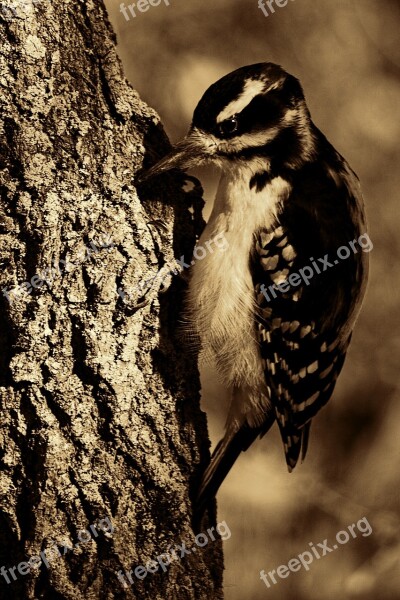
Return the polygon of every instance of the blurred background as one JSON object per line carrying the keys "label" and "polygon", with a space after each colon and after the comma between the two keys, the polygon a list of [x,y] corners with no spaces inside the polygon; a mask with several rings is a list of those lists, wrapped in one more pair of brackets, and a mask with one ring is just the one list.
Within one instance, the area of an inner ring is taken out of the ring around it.
{"label": "blurred background", "polygon": [[[400,270],[399,144],[400,134],[400,4],[398,0],[293,0],[266,18],[255,0],[170,0],[169,6],[162,0],[161,5],[125,19],[118,0],[105,0],[116,33],[126,76],[145,101],[158,111],[172,143],[178,141],[188,130],[194,108],[206,88],[221,76],[242,65],[266,61],[277,62],[301,80],[314,121],[362,179],[373,247],[370,255],[372,266],[369,288],[347,360],[332,400],[313,422],[308,458],[290,476],[287,472],[279,436],[275,430],[240,457],[218,494],[219,520],[226,520],[233,536],[225,544],[225,600],[338,600],[400,600],[400,394],[399,387],[400,329]],[[360,535],[313,564],[309,572],[302,570],[268,589],[260,579],[260,569],[270,571],[326,538],[333,544],[336,534],[366,516],[374,532],[368,537]],[[223,431],[228,398],[213,373],[203,367],[203,407],[208,413],[211,438],[214,446]],[[205,169],[193,172],[202,180],[207,201],[206,218],[210,211],[218,175]]]}

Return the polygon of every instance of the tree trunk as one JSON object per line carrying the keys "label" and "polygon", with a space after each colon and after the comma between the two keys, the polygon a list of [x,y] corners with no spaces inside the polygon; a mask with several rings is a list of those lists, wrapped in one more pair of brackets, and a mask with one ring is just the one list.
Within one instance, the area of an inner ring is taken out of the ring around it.
{"label": "tree trunk", "polygon": [[[123,77],[111,29],[102,1],[11,0],[0,8],[1,47],[0,52],[1,109],[0,300],[0,599],[102,599],[123,598],[171,600],[221,598],[222,559],[220,538],[210,528],[203,548],[193,546],[191,492],[208,453],[207,426],[199,407],[199,380],[195,355],[186,352],[179,338],[179,325],[185,282],[174,276],[165,294],[158,295],[161,276],[145,285],[172,256],[189,258],[202,224],[200,186],[184,192],[184,176],[169,176],[142,191],[140,202],[132,178],[139,167],[165,153],[170,145],[155,113],[142,102]],[[182,551],[183,541],[192,552]]]}

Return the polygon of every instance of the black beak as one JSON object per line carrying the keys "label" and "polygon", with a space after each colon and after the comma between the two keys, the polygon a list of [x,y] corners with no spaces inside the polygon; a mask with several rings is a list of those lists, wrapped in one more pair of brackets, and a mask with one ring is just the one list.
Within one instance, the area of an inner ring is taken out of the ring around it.
{"label": "black beak", "polygon": [[176,144],[168,154],[149,169],[139,174],[138,182],[142,182],[159,175],[172,169],[186,170],[199,165],[206,161],[208,157],[204,150],[204,145],[195,130],[191,130],[185,138]]}

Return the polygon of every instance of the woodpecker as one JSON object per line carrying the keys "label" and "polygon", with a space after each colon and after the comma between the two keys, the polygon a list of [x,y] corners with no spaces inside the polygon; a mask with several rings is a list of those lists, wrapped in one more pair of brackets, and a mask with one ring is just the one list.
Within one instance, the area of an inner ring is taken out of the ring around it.
{"label": "woodpecker", "polygon": [[[147,172],[146,179],[172,169],[185,170],[203,163],[218,165],[222,173],[211,216],[200,238],[199,244],[222,234],[228,242],[225,252],[209,254],[192,268],[187,301],[187,315],[192,331],[200,338],[202,355],[214,363],[223,382],[232,391],[224,438],[217,445],[200,485],[196,506],[200,512],[208,506],[238,456],[277,421],[289,471],[306,455],[311,421],[330,398],[343,365],[365,290],[368,271],[368,254],[355,244],[366,231],[362,194],[358,177],[312,121],[299,80],[273,63],[260,63],[237,69],[210,86],[196,107],[188,134],[170,153]],[[320,266],[311,281],[294,284],[294,275],[311,262]],[[348,246],[351,241],[353,250],[346,260],[334,260],[340,247]],[[265,294],[278,286],[284,289],[284,293]]]}

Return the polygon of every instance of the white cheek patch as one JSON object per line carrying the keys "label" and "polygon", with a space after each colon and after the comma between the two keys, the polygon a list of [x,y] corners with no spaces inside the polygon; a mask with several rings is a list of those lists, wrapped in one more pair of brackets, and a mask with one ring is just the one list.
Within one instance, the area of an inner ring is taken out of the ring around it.
{"label": "white cheek patch", "polygon": [[220,123],[240,112],[253,100],[253,98],[265,91],[266,82],[263,80],[258,80],[251,79],[246,81],[243,91],[238,98],[228,104],[222,112],[217,117],[216,122]]}
{"label": "white cheek patch", "polygon": [[196,137],[196,142],[201,146],[204,153],[212,157],[216,158],[219,151],[225,154],[236,153],[246,148],[263,146],[274,140],[280,131],[280,127],[275,127],[266,131],[262,131],[255,134],[244,134],[228,140],[222,140],[218,138],[210,133],[205,134],[197,130],[193,130]]}
{"label": "white cheek patch", "polygon": [[219,141],[218,150],[227,153],[226,154],[239,152],[246,148],[261,147],[271,142],[276,138],[280,131],[280,127],[275,127],[265,131],[251,134],[251,133],[238,136],[227,141]]}

